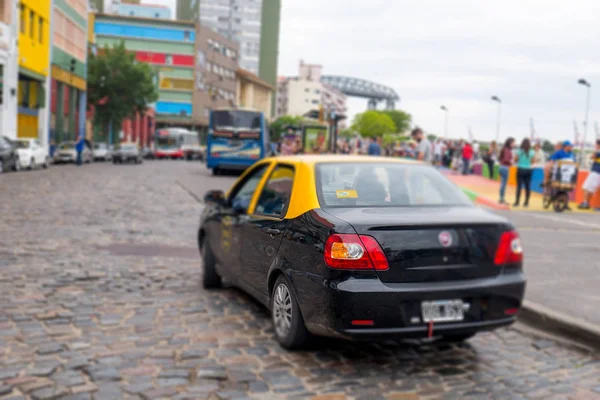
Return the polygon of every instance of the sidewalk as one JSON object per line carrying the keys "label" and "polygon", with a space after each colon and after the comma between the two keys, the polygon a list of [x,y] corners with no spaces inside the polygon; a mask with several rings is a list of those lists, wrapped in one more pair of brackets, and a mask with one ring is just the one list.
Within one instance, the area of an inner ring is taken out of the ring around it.
{"label": "sidewalk", "polygon": [[[454,174],[449,171],[442,171],[447,177],[461,188],[476,204],[493,209],[511,220],[518,228],[526,250],[526,264],[525,269],[528,279],[526,298],[519,316],[520,320],[552,333],[560,334],[600,350],[600,314],[597,310],[600,299],[598,292],[600,277],[597,272],[600,265],[597,259],[598,249],[597,241],[600,236],[600,212],[578,210],[575,202],[570,203],[571,210],[561,214],[554,213],[553,209],[544,210],[542,206],[542,194],[532,192],[528,208],[507,206],[498,204],[499,182],[473,175],[466,176]],[[515,198],[515,186],[506,186],[506,201],[512,204]]]}
{"label": "sidewalk", "polygon": [[[543,197],[541,194],[532,191],[530,197],[529,206],[526,208],[522,206],[525,194],[523,189],[521,195],[521,205],[518,207],[512,207],[516,197],[516,187],[507,185],[505,195],[505,199],[510,205],[503,205],[498,203],[500,186],[500,182],[491,180],[480,176],[472,175],[461,175],[448,170],[441,170],[445,175],[458,186],[477,204],[490,208],[498,210],[543,211],[554,212],[552,208],[544,209],[542,201]],[[594,211],[578,210],[576,202],[570,202],[571,212],[580,213],[589,213]]]}

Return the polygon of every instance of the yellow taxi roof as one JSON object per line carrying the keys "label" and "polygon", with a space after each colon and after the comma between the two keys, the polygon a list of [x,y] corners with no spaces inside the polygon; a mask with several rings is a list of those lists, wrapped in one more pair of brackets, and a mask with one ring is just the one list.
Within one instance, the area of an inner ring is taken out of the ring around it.
{"label": "yellow taxi roof", "polygon": [[362,162],[367,163],[379,162],[384,163],[415,164],[423,164],[420,161],[400,158],[396,158],[376,156],[356,155],[320,154],[309,154],[305,155],[281,156],[270,157],[268,160],[274,160],[279,162],[300,163],[309,165],[313,165],[321,163],[329,163],[333,162],[338,163],[358,163]]}

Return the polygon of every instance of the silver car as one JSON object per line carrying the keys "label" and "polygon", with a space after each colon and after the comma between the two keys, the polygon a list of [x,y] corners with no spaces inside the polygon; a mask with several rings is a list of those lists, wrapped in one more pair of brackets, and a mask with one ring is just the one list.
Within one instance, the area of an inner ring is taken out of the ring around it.
{"label": "silver car", "polygon": [[95,143],[93,152],[94,160],[97,161],[101,160],[102,161],[111,161],[112,159],[112,151],[110,147],[105,143]]}
{"label": "silver car", "polygon": [[[54,163],[68,163],[73,162],[74,164],[77,160],[76,141],[65,141],[58,145],[56,151],[54,155]],[[88,144],[86,144],[82,153],[82,163],[91,163],[93,160],[93,153],[91,149]]]}

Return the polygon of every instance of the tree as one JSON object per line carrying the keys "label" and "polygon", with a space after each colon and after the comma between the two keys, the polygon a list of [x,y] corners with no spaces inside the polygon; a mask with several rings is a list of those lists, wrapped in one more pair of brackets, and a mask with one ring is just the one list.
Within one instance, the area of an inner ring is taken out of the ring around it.
{"label": "tree", "polygon": [[547,153],[553,153],[554,151],[554,146],[550,141],[546,140],[544,140],[542,144],[542,150]]}
{"label": "tree", "polygon": [[394,123],[396,128],[395,133],[403,133],[407,131],[411,126],[412,116],[408,113],[401,110],[385,110],[380,112],[390,117]]}
{"label": "tree", "polygon": [[[99,124],[106,136],[111,123],[117,132],[123,120],[133,116],[137,113],[144,114],[149,104],[155,102],[158,98],[158,93],[154,81],[155,74],[149,64],[136,62],[134,54],[127,51],[123,42],[111,48],[105,46],[104,51],[101,55],[90,54],[88,58],[88,104],[94,107],[94,121]],[[110,140],[114,143],[114,137]]]}
{"label": "tree", "polygon": [[343,129],[338,132],[338,136],[341,138],[351,138],[356,132],[353,130],[349,128],[345,128],[347,129]]}
{"label": "tree", "polygon": [[391,133],[395,133],[396,127],[390,116],[374,110],[370,110],[363,113],[359,113],[355,117],[351,128],[357,131],[364,137],[376,137]]}
{"label": "tree", "polygon": [[429,134],[428,133],[427,138],[430,142],[435,142],[437,140],[437,136],[434,134]]}
{"label": "tree", "polygon": [[299,127],[303,118],[299,116],[283,115],[275,120],[270,124],[271,138],[272,141],[278,141],[282,133],[286,131],[287,127],[291,125]]}

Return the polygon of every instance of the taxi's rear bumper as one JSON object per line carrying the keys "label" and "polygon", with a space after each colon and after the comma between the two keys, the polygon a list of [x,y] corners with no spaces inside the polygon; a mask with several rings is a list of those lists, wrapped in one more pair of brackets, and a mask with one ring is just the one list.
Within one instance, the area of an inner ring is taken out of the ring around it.
{"label": "taxi's rear bumper", "polygon": [[[317,296],[322,297],[318,303],[308,302],[304,296],[299,296],[299,303],[307,328],[314,334],[330,336],[339,336],[359,339],[390,338],[420,338],[439,335],[463,335],[496,328],[512,324],[515,320],[524,296],[526,281],[523,273],[512,273],[491,278],[453,282],[385,284],[377,279],[360,279],[352,278],[338,282],[330,282],[315,289],[320,292]],[[425,323],[422,318],[422,302],[436,300],[454,300],[459,298],[465,305],[464,317],[461,321]]]}

